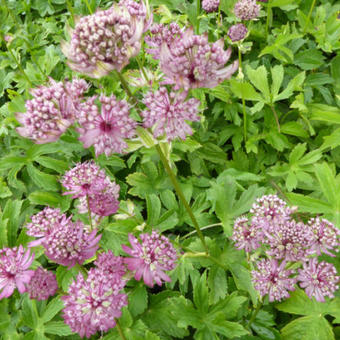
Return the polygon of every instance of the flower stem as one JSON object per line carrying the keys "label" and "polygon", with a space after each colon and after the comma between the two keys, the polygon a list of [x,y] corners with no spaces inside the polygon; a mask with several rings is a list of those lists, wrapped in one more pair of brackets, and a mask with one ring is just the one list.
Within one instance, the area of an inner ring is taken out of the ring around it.
{"label": "flower stem", "polygon": [[253,322],[254,322],[256,317],[262,306],[262,303],[260,302],[258,302],[258,304],[255,310],[253,310],[253,312],[249,321],[247,325],[247,327],[250,331],[251,330],[251,326]]}
{"label": "flower stem", "polygon": [[125,78],[124,77],[119,71],[116,71],[117,76],[118,76],[120,81],[121,81],[122,86],[129,98],[133,101],[135,105],[138,104],[138,100],[132,93],[129,88]]}
{"label": "flower stem", "polygon": [[313,0],[312,4],[309,11],[306,21],[303,31],[303,33],[306,33],[307,28],[312,14],[314,8],[316,3],[316,0]]}
{"label": "flower stem", "polygon": [[192,210],[188,203],[178,182],[175,175],[170,166],[166,157],[158,144],[155,147],[157,151],[164,166],[164,167],[168,174],[170,179],[179,198],[184,206],[192,221],[198,235],[205,249],[207,255],[209,253],[208,248],[205,242],[203,234],[200,228]]}
{"label": "flower stem", "polygon": [[266,40],[267,42],[268,34],[269,34],[270,22],[272,14],[271,1],[272,0],[268,0],[267,7],[267,12],[266,25],[265,32],[266,36]]}
{"label": "flower stem", "polygon": [[126,340],[126,338],[123,332],[118,320],[116,318],[116,324],[117,330],[122,340]]}
{"label": "flower stem", "polygon": [[[243,119],[244,125],[243,123],[244,137],[244,141],[246,144],[247,138],[247,115],[245,107],[245,101],[243,93],[243,90],[242,93],[242,105],[243,115]],[[238,45],[239,68],[240,75],[241,73],[242,75],[242,84],[244,80],[242,65],[242,57],[240,48]]]}
{"label": "flower stem", "polygon": [[278,132],[280,133],[280,125],[277,113],[273,104],[272,106],[270,106],[275,118],[276,123],[278,128]]}
{"label": "flower stem", "polygon": [[86,195],[86,200],[87,204],[88,214],[90,225],[91,230],[90,231],[94,230],[93,229],[93,226],[91,212],[89,201],[89,197],[90,196]]}
{"label": "flower stem", "polygon": [[200,24],[198,17],[199,19],[200,13],[200,4],[201,0],[196,0],[196,4],[197,12],[196,16],[197,20],[196,25],[196,34],[199,34],[199,22]]}
{"label": "flower stem", "polygon": [[[216,223],[214,224],[208,225],[200,228],[201,231],[204,230],[212,228],[216,226],[222,226],[222,223]],[[185,235],[181,237],[181,239],[185,239],[198,232],[195,230],[193,231],[192,231]]]}
{"label": "flower stem", "polygon": [[93,14],[93,11],[90,6],[88,0],[85,0],[86,7],[87,7],[90,14]]}

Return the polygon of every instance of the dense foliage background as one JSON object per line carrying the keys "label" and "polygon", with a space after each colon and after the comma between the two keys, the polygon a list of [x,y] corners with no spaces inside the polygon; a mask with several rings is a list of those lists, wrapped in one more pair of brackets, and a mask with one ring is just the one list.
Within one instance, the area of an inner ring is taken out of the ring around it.
{"label": "dense foliage background", "polygon": [[[297,288],[286,301],[279,303],[259,302],[259,296],[251,282],[250,267],[244,252],[236,249],[230,238],[235,218],[249,211],[255,199],[265,194],[276,193],[291,206],[298,206],[301,220],[320,215],[340,227],[340,6],[337,0],[271,0],[262,3],[259,19],[246,22],[249,34],[241,44],[232,44],[226,32],[237,20],[233,12],[235,1],[221,0],[218,12],[206,13],[198,7],[200,1],[166,0],[150,0],[155,22],[169,23],[176,22],[182,27],[194,26],[196,34],[207,34],[211,42],[223,37],[233,49],[232,60],[238,59],[238,47],[242,52],[242,70],[214,88],[193,89],[190,94],[200,100],[201,121],[192,123],[194,134],[163,147],[170,159],[173,169],[203,233],[212,258],[204,256],[204,250],[186,210],[175,194],[170,180],[154,147],[136,139],[129,143],[130,153],[95,157],[94,148],[84,149],[75,130],[70,128],[57,142],[38,145],[18,135],[16,113],[25,111],[25,101],[30,98],[29,90],[47,82],[49,77],[58,80],[71,79],[77,74],[69,68],[59,45],[67,36],[66,28],[73,25],[77,17],[91,14],[97,7],[110,8],[112,1],[100,0],[76,1],[60,0],[2,0],[0,11],[1,48],[0,63],[0,246],[14,247],[32,241],[23,227],[33,215],[47,206],[56,207],[86,222],[88,217],[79,214],[71,197],[63,195],[60,180],[64,173],[80,161],[94,159],[121,186],[119,215],[103,218],[100,227],[102,231],[101,248],[122,254],[121,244],[128,244],[128,233],[153,228],[167,235],[181,254],[175,270],[170,273],[172,281],[160,287],[150,288],[132,279],[126,287],[129,303],[123,310],[120,324],[127,339],[243,339],[332,340],[340,337],[340,293],[323,303],[309,299],[305,293]],[[64,323],[60,312],[64,306],[59,297],[81,270],[77,266],[69,270],[63,266],[47,262],[42,249],[36,247],[33,268],[40,264],[56,272],[61,294],[49,300],[37,302],[17,292],[10,298],[0,300],[0,333],[3,339],[79,339]],[[112,73],[100,79],[83,78],[92,83],[89,93],[95,94],[101,91],[122,98],[126,96],[117,75]],[[131,76],[140,74],[138,64],[159,75],[158,63],[142,49],[138,59],[133,58],[122,72],[129,81]],[[92,339],[119,339],[118,329],[114,328],[106,334],[93,335]],[[322,256],[330,262],[340,271],[339,257]],[[141,98],[147,89],[130,86],[136,97]]]}

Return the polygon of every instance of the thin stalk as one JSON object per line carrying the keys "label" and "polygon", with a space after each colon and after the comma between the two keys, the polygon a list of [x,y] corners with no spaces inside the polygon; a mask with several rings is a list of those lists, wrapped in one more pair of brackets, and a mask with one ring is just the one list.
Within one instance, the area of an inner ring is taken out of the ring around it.
{"label": "thin stalk", "polygon": [[303,30],[303,33],[307,33],[306,32],[311,16],[313,11],[316,3],[316,0],[313,0],[312,4],[309,11],[306,21],[305,26]]}
{"label": "thin stalk", "polygon": [[203,257],[210,260],[216,264],[220,267],[225,270],[228,270],[227,266],[222,263],[218,260],[212,256],[203,252],[194,252],[190,251],[192,252],[187,252],[182,256],[185,257],[194,258],[199,257]]}
{"label": "thin stalk", "polygon": [[[203,230],[206,230],[212,228],[216,226],[222,226],[222,223],[217,223],[209,225],[208,225],[200,228],[201,232]],[[195,234],[196,234],[197,231],[195,230],[193,231],[192,231],[185,235],[181,237],[181,239],[185,239]]]}
{"label": "thin stalk", "polygon": [[88,214],[90,225],[91,230],[90,231],[94,230],[93,229],[93,226],[91,212],[89,201],[89,197],[90,196],[86,195],[86,200],[88,212]]}
{"label": "thin stalk", "polygon": [[117,76],[118,74],[119,79],[121,82],[123,88],[127,94],[134,103],[134,104],[138,104],[138,99],[134,96],[130,90],[126,81],[124,77],[120,72],[116,71]]}
{"label": "thin stalk", "polygon": [[119,321],[116,319],[116,324],[117,330],[122,340],[127,340],[124,334],[120,325]]}
{"label": "thin stalk", "polygon": [[67,8],[71,15],[71,26],[74,27],[75,23],[75,18],[73,9],[72,5],[69,0],[66,0]]}
{"label": "thin stalk", "polygon": [[272,106],[270,106],[275,118],[276,123],[278,128],[278,132],[280,133],[280,125],[277,113],[273,104]]}
{"label": "thin stalk", "polygon": [[88,10],[90,14],[93,14],[93,12],[89,4],[88,0],[85,0],[85,3]]}
{"label": "thin stalk", "polygon": [[203,234],[199,227],[198,223],[195,217],[191,208],[188,203],[178,182],[175,175],[170,166],[166,157],[158,144],[155,147],[159,155],[164,167],[167,172],[172,183],[177,194],[177,195],[183,204],[193,223],[197,233],[204,247],[207,254],[209,253],[208,248],[205,242]]}
{"label": "thin stalk", "polygon": [[137,55],[136,60],[141,71],[146,81],[149,83],[149,79],[145,71],[144,67],[141,62],[138,56]]}
{"label": "thin stalk", "polygon": [[[243,93],[243,90],[242,93],[242,102],[243,118],[243,122],[244,122],[243,126],[244,140],[246,144],[247,138],[247,116],[245,106],[245,101]],[[243,76],[242,61],[242,56],[241,51],[239,45],[238,47],[239,67],[240,72]],[[242,84],[244,80],[242,77]]]}
{"label": "thin stalk", "polygon": [[270,25],[270,21],[272,14],[271,1],[272,0],[268,0],[267,7],[267,11],[266,26],[265,30],[266,36],[266,42],[268,37]]}
{"label": "thin stalk", "polygon": [[196,18],[197,16],[196,30],[196,34],[199,34],[199,19],[198,19],[200,15],[200,6],[201,0],[196,0],[197,13]]}
{"label": "thin stalk", "polygon": [[259,302],[256,308],[253,312],[247,326],[248,329],[251,330],[251,326],[255,319],[262,306],[262,304],[263,303]]}

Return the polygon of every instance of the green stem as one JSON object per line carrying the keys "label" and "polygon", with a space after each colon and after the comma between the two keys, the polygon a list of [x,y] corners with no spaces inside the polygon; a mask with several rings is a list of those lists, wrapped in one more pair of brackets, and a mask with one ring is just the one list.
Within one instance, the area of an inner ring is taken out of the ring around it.
{"label": "green stem", "polygon": [[199,34],[199,19],[198,19],[200,15],[200,6],[201,0],[196,0],[197,13],[196,18],[197,16],[196,30],[196,34]]}
{"label": "green stem", "polygon": [[74,27],[75,23],[75,18],[73,9],[72,5],[69,0],[66,0],[67,8],[71,15],[71,26]]}
{"label": "green stem", "polygon": [[126,340],[126,338],[123,332],[118,320],[116,318],[116,324],[117,330],[122,340]]}
{"label": "green stem", "polygon": [[[206,230],[212,228],[216,226],[222,226],[222,223],[217,223],[209,225],[208,225],[200,228],[201,232],[203,230]],[[191,236],[197,232],[195,229],[194,231],[190,232],[187,234],[181,237],[181,239],[185,239]]]}
{"label": "green stem", "polygon": [[[243,125],[244,139],[245,144],[247,140],[247,115],[245,105],[245,101],[243,93],[243,90],[242,93],[242,103],[243,117],[243,121],[244,123]],[[239,71],[242,75],[242,84],[244,80],[242,65],[242,56],[241,51],[239,45],[238,48],[239,66]]]}
{"label": "green stem", "polygon": [[262,303],[260,302],[258,302],[258,304],[255,310],[253,310],[253,312],[247,326],[248,329],[251,330],[251,326],[255,319],[262,306]]}
{"label": "green stem", "polygon": [[88,214],[90,225],[90,229],[91,227],[90,231],[94,230],[93,229],[93,226],[91,213],[89,200],[89,196],[87,194],[86,196],[86,200],[87,204]]}
{"label": "green stem", "polygon": [[268,34],[269,34],[270,22],[272,14],[271,1],[272,0],[268,0],[267,7],[267,11],[266,26],[265,30],[266,36],[266,40],[267,42]]}
{"label": "green stem", "polygon": [[138,99],[133,95],[128,86],[128,84],[125,79],[123,75],[120,72],[116,71],[116,73],[120,80],[123,88],[127,94],[134,103],[134,104],[138,104]]}
{"label": "green stem", "polygon": [[148,83],[149,85],[149,79],[145,71],[144,67],[141,62],[138,56],[137,55],[136,60],[141,71],[145,79]]}
{"label": "green stem", "polygon": [[316,3],[316,0],[313,0],[312,4],[309,11],[306,21],[305,26],[303,30],[303,33],[306,33],[307,28],[312,14],[314,8]]}
{"label": "green stem", "polygon": [[88,0],[85,0],[86,7],[87,7],[90,14],[93,14],[93,12],[89,4]]}
{"label": "green stem", "polygon": [[179,198],[184,206],[192,221],[198,235],[205,249],[207,255],[209,253],[208,248],[205,242],[203,234],[199,227],[198,223],[191,208],[188,203],[178,182],[175,175],[170,166],[166,157],[158,144],[155,147],[157,151],[164,166],[164,167],[168,174],[170,179]]}
{"label": "green stem", "polygon": [[275,120],[278,128],[278,132],[280,133],[280,125],[278,116],[274,106],[273,104],[272,106],[270,106],[272,111],[274,115]]}

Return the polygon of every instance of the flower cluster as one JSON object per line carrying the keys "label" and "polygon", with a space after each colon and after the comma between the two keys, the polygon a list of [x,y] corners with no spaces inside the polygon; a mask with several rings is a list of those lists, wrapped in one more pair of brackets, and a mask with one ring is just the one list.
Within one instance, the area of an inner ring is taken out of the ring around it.
{"label": "flower cluster", "polygon": [[62,184],[68,191],[63,194],[72,194],[74,198],[79,198],[78,209],[80,213],[88,213],[88,211],[100,217],[114,214],[119,209],[119,202],[118,200],[120,188],[116,183],[111,181],[109,177],[92,161],[88,162],[80,163],[63,175]]}
{"label": "flower cluster", "polygon": [[138,242],[137,238],[130,234],[129,235],[129,239],[132,249],[124,245],[121,248],[132,257],[124,259],[128,269],[135,272],[135,279],[139,280],[143,277],[144,283],[150,287],[154,287],[154,282],[161,287],[163,281],[171,282],[171,278],[163,272],[173,270],[176,265],[177,255],[176,251],[170,242],[169,239],[155,231],[150,234],[140,234],[141,243]]}
{"label": "flower cluster", "polygon": [[42,267],[38,267],[34,272],[33,276],[32,276],[30,281],[27,286],[27,291],[29,295],[30,299],[45,300],[52,296],[56,294],[58,287],[56,276],[53,272],[48,271]]}
{"label": "flower cluster", "polygon": [[124,139],[134,137],[136,133],[135,130],[138,123],[129,117],[129,107],[126,101],[118,101],[114,95],[108,96],[101,95],[99,99],[100,103],[100,108],[95,104],[96,96],[88,99],[86,102],[81,104],[77,114],[77,119],[81,127],[77,130],[80,134],[79,140],[83,142],[85,148],[89,148],[92,144],[95,149],[96,156],[103,153],[108,157],[114,153],[121,153],[128,147]]}
{"label": "flower cluster", "polygon": [[228,33],[228,35],[232,42],[237,42],[243,40],[246,36],[248,32],[248,30],[244,24],[240,23],[233,25],[229,28]]}
{"label": "flower cluster", "polygon": [[191,127],[185,121],[198,121],[199,117],[197,116],[198,108],[200,103],[198,99],[192,98],[187,101],[185,101],[187,94],[186,92],[177,93],[173,92],[168,93],[168,91],[165,87],[161,87],[157,92],[149,92],[144,99],[144,104],[148,107],[141,114],[144,119],[143,124],[144,127],[149,128],[154,127],[153,133],[156,138],[164,134],[169,142],[177,137],[185,139],[187,135],[191,135],[192,131]]}
{"label": "flower cluster", "polygon": [[207,12],[213,12],[218,10],[220,2],[219,0],[202,0],[202,8]]}
{"label": "flower cluster", "polygon": [[[37,237],[39,237],[39,239],[30,243],[30,247],[41,244],[45,249],[45,255],[51,260],[59,264],[71,267],[78,263],[81,264],[87,259],[93,257],[93,256],[98,248],[98,243],[102,235],[96,236],[97,230],[90,232],[86,229],[81,221],[72,222],[70,217],[67,218],[65,214],[60,214],[58,209],[45,208],[42,212],[32,216],[32,222],[26,225],[27,230],[27,234]],[[48,219],[50,215],[54,219],[48,220]],[[39,229],[39,222],[41,223],[41,227]]]}
{"label": "flower cluster", "polygon": [[41,86],[30,91],[34,98],[26,101],[25,105],[26,109],[26,113],[18,113],[16,116],[17,120],[24,126],[17,128],[17,132],[22,136],[33,140],[38,144],[53,142],[59,138],[74,121],[76,111],[80,102],[80,98],[87,89],[88,85],[85,81],[76,79],[71,82],[56,82],[51,78],[49,86]]}
{"label": "flower cluster", "polygon": [[104,76],[114,69],[119,71],[128,63],[130,58],[138,54],[141,46],[141,39],[143,31],[146,30],[148,24],[146,20],[146,9],[143,2],[138,3],[131,0],[122,0],[118,4],[114,4],[107,10],[98,10],[95,14],[83,17],[78,20],[74,29],[70,31],[71,42],[62,44],[62,51],[69,60],[68,63],[71,68],[76,71],[97,78]]}
{"label": "flower cluster", "polygon": [[[160,62],[160,67],[165,75],[165,80],[162,84],[174,84],[174,89],[184,88],[185,90],[202,87],[211,88],[216,86],[224,80],[230,78],[233,73],[238,69],[238,61],[234,61],[231,65],[225,67],[231,55],[231,49],[224,51],[224,41],[222,39],[214,43],[209,43],[207,35],[193,35],[193,29],[188,29],[182,34],[175,26],[168,28],[157,26],[155,36],[151,39],[153,48],[152,53]],[[171,30],[175,30],[176,34],[171,36]]]}
{"label": "flower cluster", "polygon": [[[256,265],[257,269],[252,272],[254,285],[263,297],[268,294],[270,301],[280,300],[289,296],[288,291],[294,290],[294,284],[299,283],[301,288],[305,288],[306,293],[310,297],[314,296],[317,301],[324,301],[325,296],[334,297],[333,293],[336,289],[339,278],[333,265],[325,262],[318,263],[316,256],[324,253],[331,256],[338,251],[340,231],[330,222],[324,219],[312,218],[306,223],[296,220],[292,217],[297,208],[291,208],[282,200],[275,195],[267,195],[257,200],[250,211],[253,216],[249,219],[244,216],[238,218],[235,222],[232,238],[237,248],[250,252],[262,247],[267,259],[260,259]],[[293,263],[299,264],[302,269],[286,269],[287,265]]]}
{"label": "flower cluster", "polygon": [[260,8],[261,6],[256,3],[256,0],[241,0],[237,1],[234,7],[234,12],[237,18],[241,19],[242,20],[251,20],[257,18],[259,14]]}
{"label": "flower cluster", "polygon": [[27,289],[26,288],[26,284],[28,284],[34,274],[34,271],[28,269],[33,261],[34,255],[31,255],[29,250],[25,251],[21,244],[19,247],[9,248],[4,248],[0,250],[0,288],[1,292],[0,295],[0,299],[7,298],[13,294],[16,287],[20,293],[24,293]]}

